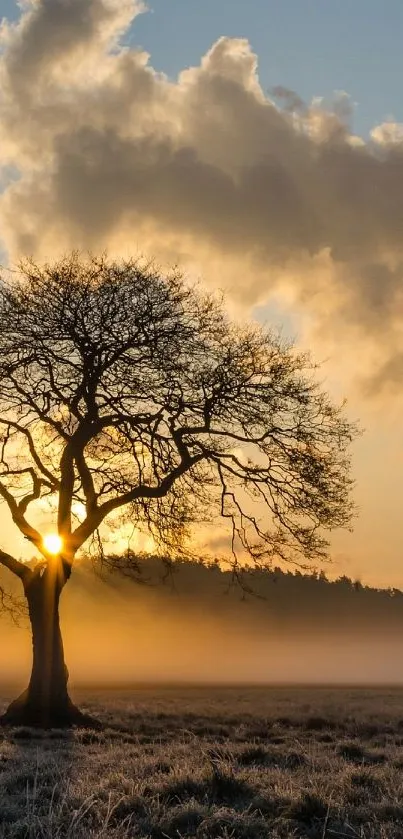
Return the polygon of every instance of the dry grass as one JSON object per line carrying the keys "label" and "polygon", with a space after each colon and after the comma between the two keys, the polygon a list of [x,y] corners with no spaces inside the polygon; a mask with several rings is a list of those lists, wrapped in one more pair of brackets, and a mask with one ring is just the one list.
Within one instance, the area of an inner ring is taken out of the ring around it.
{"label": "dry grass", "polygon": [[200,839],[249,839],[293,837],[312,839],[402,839],[403,827],[403,691],[282,689],[162,689],[138,689],[128,693],[100,692],[96,698],[86,694],[77,697],[87,710],[98,715],[106,725],[103,731],[39,732],[24,728],[0,733],[0,837],[47,839],[66,837],[73,839],[148,837],[152,839],[180,839],[185,836]]}

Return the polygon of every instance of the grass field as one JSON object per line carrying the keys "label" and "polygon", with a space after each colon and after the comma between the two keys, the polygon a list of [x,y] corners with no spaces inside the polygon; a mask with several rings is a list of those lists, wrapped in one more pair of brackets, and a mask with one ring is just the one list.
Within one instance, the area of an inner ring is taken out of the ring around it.
{"label": "grass field", "polygon": [[182,837],[247,839],[282,837],[392,839],[403,838],[403,690],[243,688],[144,688],[124,691],[76,692],[82,707],[101,718],[103,731],[46,732],[22,729],[0,731],[0,837],[34,837],[84,839],[95,837],[173,839]]}

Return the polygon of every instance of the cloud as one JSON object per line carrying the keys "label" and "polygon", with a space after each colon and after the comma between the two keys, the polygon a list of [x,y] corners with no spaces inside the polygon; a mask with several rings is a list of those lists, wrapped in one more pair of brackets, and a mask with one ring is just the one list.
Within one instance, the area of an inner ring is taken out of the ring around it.
{"label": "cloud", "polygon": [[96,3],[91,0],[31,0],[25,13],[16,24],[3,23],[3,41],[6,47],[5,64],[12,87],[17,90],[32,91],[36,81],[44,81],[44,75],[60,66],[65,70],[68,62],[71,66],[88,61],[88,52],[93,56],[118,43],[119,36],[125,31],[137,14],[144,10],[144,4],[135,0],[100,0]]}
{"label": "cloud", "polygon": [[[131,0],[38,0],[28,5],[17,23],[3,26],[3,49],[0,66],[0,140],[3,190],[0,207],[4,245],[12,259],[27,252],[44,258],[73,246],[120,251],[147,250],[166,262],[179,262],[231,291],[232,296],[251,308],[266,301],[274,291],[285,288],[289,297],[306,310],[326,341],[340,342],[340,335],[361,340],[371,358],[373,389],[382,389],[385,382],[394,383],[403,349],[400,327],[403,281],[403,128],[390,123],[376,127],[367,143],[353,134],[350,128],[352,105],[342,92],[327,106],[318,99],[306,105],[297,94],[279,86],[267,97],[259,83],[257,58],[246,40],[221,37],[195,67],[184,70],[174,82],[153,70],[146,52],[122,45],[122,37],[145,5]],[[368,375],[364,358],[361,373]]]}

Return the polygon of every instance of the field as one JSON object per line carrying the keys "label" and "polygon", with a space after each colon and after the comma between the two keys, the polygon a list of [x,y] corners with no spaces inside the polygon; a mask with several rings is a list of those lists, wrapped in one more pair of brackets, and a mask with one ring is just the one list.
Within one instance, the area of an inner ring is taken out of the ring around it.
{"label": "field", "polygon": [[51,839],[66,837],[73,839],[144,837],[155,839],[177,839],[181,837],[245,839],[292,837],[366,839],[397,839],[403,837],[403,690],[248,688],[151,688],[98,692],[97,696],[77,691],[76,700],[104,723],[103,731],[37,732],[31,729],[0,730],[0,837]]}

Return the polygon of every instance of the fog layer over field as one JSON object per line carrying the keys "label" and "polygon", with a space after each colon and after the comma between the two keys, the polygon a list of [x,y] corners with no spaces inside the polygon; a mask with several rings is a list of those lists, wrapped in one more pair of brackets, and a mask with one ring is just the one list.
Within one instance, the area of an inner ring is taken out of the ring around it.
{"label": "fog layer over field", "polygon": [[[345,579],[332,584],[323,579],[279,572],[248,577],[247,581],[263,598],[247,596],[243,600],[240,588],[229,588],[230,575],[188,563],[164,583],[158,583],[159,568],[148,566],[143,578],[154,583],[140,585],[113,575],[104,582],[83,566],[77,569],[63,595],[62,616],[67,661],[73,683],[99,684],[104,683],[119,684],[138,681],[243,682],[353,683],[403,683],[403,596],[397,592],[382,592],[358,586]],[[2,682],[24,682],[28,676],[31,652],[28,626],[24,623],[17,629],[5,618],[1,624],[0,666]]]}

